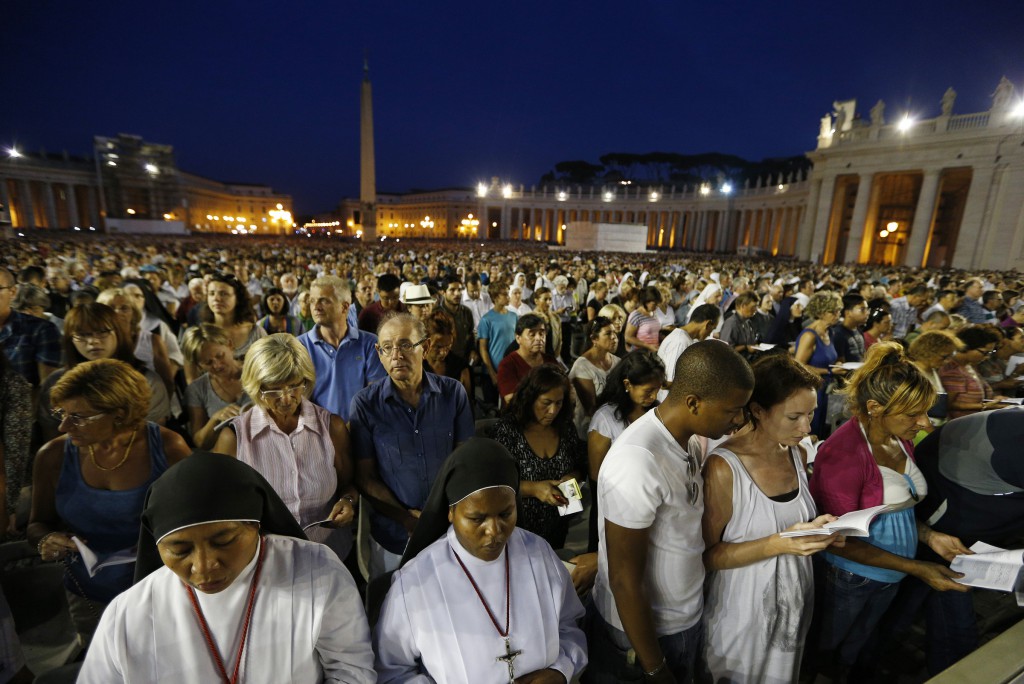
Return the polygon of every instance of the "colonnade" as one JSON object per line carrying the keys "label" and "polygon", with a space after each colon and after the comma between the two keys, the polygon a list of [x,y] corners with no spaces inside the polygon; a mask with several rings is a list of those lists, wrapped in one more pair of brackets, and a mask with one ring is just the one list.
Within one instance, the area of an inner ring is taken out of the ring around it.
{"label": "colonnade", "polygon": [[78,228],[100,227],[99,201],[95,185],[65,181],[56,181],[23,177],[11,178],[0,176],[0,203],[7,207],[14,228]]}

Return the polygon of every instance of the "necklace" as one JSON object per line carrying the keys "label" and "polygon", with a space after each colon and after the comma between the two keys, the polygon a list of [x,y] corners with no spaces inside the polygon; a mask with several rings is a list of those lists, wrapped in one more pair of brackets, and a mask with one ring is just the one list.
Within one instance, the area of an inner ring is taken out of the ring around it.
{"label": "necklace", "polygon": [[452,552],[461,568],[474,589],[487,614],[499,635],[504,639],[505,653],[495,658],[496,662],[501,662],[507,665],[509,674],[509,684],[514,684],[515,680],[514,665],[515,658],[522,654],[522,650],[513,651],[510,645],[510,569],[509,552],[506,546],[505,555],[506,610],[504,631],[499,625],[497,619],[488,605],[482,593],[468,569],[453,547]]}
{"label": "necklace", "polygon": [[236,684],[239,680],[239,673],[243,653],[247,640],[256,593],[257,587],[261,574],[266,546],[261,540],[257,563],[250,588],[240,642],[236,656],[232,675],[229,679],[224,663],[197,598],[194,588],[182,582],[182,585],[188,594],[195,614],[199,622],[201,630],[215,664],[223,682],[227,684]]}
{"label": "necklace", "polygon": [[115,465],[111,467],[106,467],[99,464],[96,459],[93,444],[88,445],[89,451],[90,459],[94,466],[99,469],[105,471],[112,471],[117,469],[124,465],[127,460],[136,437],[137,431],[137,427],[133,432],[127,447],[121,460]]}

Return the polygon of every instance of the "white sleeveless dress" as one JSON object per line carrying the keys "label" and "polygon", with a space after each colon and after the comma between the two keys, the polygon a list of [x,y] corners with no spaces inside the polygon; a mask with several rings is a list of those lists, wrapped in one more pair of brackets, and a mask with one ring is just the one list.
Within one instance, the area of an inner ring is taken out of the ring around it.
{"label": "white sleeveless dress", "polygon": [[[804,643],[813,608],[813,575],[811,558],[785,554],[739,568],[708,572],[704,615],[707,665],[715,682],[762,682],[772,684],[797,681]],[[735,543],[759,539],[783,530],[796,523],[811,521],[816,515],[816,508],[808,488],[807,479],[797,448],[789,449],[798,475],[799,491],[795,498],[787,502],[776,502],[763,493],[754,482],[737,456],[720,446],[714,452],[728,463],[733,472],[732,517],[723,531],[722,541]]]}

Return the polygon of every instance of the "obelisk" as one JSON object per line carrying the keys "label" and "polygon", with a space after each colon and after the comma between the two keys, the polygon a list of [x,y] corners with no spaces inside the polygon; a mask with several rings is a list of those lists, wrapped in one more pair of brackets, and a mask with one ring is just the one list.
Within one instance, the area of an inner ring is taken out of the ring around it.
{"label": "obelisk", "polygon": [[368,57],[364,62],[364,72],[361,90],[361,153],[360,157],[361,179],[360,201],[361,213],[362,236],[364,241],[376,241],[376,198],[375,163],[373,133],[372,92],[369,74]]}

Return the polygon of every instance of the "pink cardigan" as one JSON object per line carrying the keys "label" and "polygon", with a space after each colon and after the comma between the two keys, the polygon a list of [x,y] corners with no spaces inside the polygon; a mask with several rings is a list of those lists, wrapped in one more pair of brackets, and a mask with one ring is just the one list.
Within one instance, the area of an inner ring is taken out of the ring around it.
{"label": "pink cardigan", "polygon": [[[882,476],[856,418],[852,418],[839,427],[834,433],[819,446],[815,460],[813,474],[809,482],[810,490],[820,512],[840,516],[848,512],[882,504],[884,493]],[[907,454],[913,459],[913,446],[911,442],[901,440]]]}

